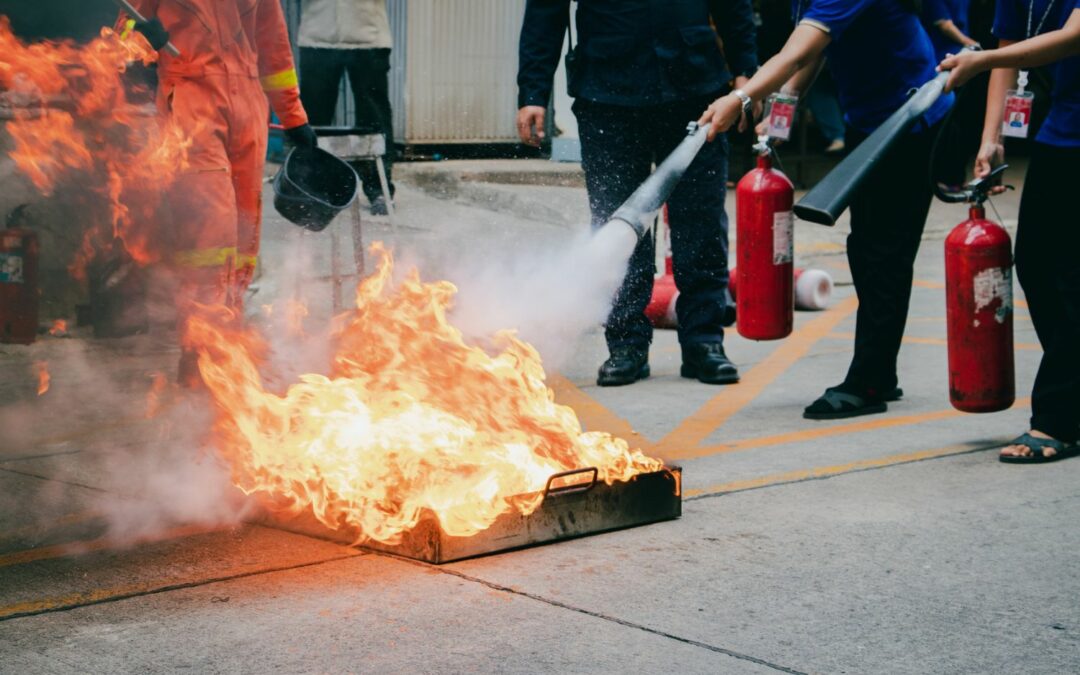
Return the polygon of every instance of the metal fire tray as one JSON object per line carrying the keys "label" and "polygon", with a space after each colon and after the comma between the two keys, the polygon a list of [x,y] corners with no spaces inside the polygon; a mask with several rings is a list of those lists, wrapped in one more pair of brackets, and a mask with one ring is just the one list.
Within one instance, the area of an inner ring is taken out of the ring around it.
{"label": "metal fire tray", "polygon": [[[594,467],[555,474],[549,478],[541,505],[526,517],[515,511],[503,514],[489,528],[469,537],[448,536],[442,531],[434,514],[425,514],[416,527],[404,534],[399,543],[391,545],[373,541],[365,542],[361,547],[436,564],[440,564],[483,555],[679,518],[681,514],[681,468],[671,467],[655,472],[640,474],[630,481],[608,485],[597,480],[597,471]],[[355,541],[355,532],[330,530],[308,514],[284,520],[272,518],[273,525],[287,530],[348,543]]]}

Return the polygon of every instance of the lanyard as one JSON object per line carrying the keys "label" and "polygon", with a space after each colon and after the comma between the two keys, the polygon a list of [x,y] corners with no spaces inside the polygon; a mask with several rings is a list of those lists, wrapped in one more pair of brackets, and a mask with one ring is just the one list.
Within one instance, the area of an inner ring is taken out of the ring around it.
{"label": "lanyard", "polygon": [[[1032,23],[1034,10],[1035,0],[1030,0],[1028,10],[1026,33],[1026,39],[1030,39],[1033,35],[1032,30]],[[1035,34],[1040,34],[1051,11],[1055,4],[1055,0],[1049,0],[1047,7],[1036,29]]]}
{"label": "lanyard", "polygon": [[[1032,30],[1032,23],[1034,11],[1034,7],[1036,0],[1029,0],[1026,31],[1026,39],[1030,39],[1033,35]],[[1021,69],[1018,74],[1018,93],[1023,94],[1029,81],[1029,71],[1025,69]],[[1039,35],[1049,15],[1055,4],[1056,0],[1049,0],[1048,4],[1034,33]]]}

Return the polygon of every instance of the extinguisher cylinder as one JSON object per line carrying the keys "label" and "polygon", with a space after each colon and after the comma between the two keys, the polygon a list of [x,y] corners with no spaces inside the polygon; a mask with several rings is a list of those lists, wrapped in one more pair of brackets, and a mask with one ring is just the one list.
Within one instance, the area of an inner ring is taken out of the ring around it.
{"label": "extinguisher cylinder", "polygon": [[0,229],[0,343],[30,344],[36,339],[39,317],[38,264],[39,252],[37,235],[32,231],[14,228]]}
{"label": "extinguisher cylinder", "polygon": [[969,218],[950,233],[945,242],[949,386],[951,404],[958,410],[975,413],[995,412],[1009,408],[1015,400],[1011,239],[1003,227],[986,219],[982,205],[973,205]]}
{"label": "extinguisher cylinder", "polygon": [[793,184],[783,173],[773,168],[768,153],[758,157],[757,167],[746,174],[736,186],[736,288],[736,321],[739,334],[749,339],[772,340],[784,338],[792,332],[794,304],[793,293]]}

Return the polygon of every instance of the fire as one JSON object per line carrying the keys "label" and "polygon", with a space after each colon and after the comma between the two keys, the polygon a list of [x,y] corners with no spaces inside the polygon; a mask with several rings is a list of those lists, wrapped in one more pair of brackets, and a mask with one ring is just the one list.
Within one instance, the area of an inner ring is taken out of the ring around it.
{"label": "fire", "polygon": [[257,359],[267,348],[256,334],[231,327],[228,310],[211,308],[188,322],[185,343],[199,352],[199,369],[219,411],[215,431],[221,454],[231,463],[235,485],[273,508],[298,512],[309,509],[326,527],[353,529],[359,539],[393,543],[430,511],[448,535],[468,536],[488,528],[501,514],[515,510],[527,515],[539,506],[546,481],[553,473],[596,466],[599,479],[609,484],[662,468],[662,462],[630,449],[625,441],[602,432],[584,432],[573,410],[555,403],[537,351],[507,330],[493,335],[491,351],[467,343],[446,316],[456,289],[448,282],[423,282],[414,268],[398,285],[392,284],[393,256],[378,243],[372,249],[381,259],[376,271],[358,285],[356,309],[346,315],[335,338],[336,353],[328,375],[306,374],[281,394],[266,390]]}
{"label": "fire", "polygon": [[145,39],[135,33],[126,40],[105,27],[99,37],[84,45],[67,42],[22,43],[12,32],[8,20],[0,15],[0,104],[10,108],[13,119],[5,125],[15,144],[9,153],[19,170],[46,196],[62,189],[65,179],[77,179],[79,189],[90,189],[96,196],[88,200],[85,216],[89,225],[81,248],[70,268],[76,278],[85,279],[88,260],[103,253],[113,253],[117,242],[139,264],[151,263],[162,256],[155,243],[160,239],[151,228],[163,189],[186,168],[191,136],[157,115],[151,104],[139,105],[128,99],[133,85],[124,78],[130,63],[151,64],[157,56]]}
{"label": "fire", "polygon": [[58,337],[63,337],[67,336],[67,322],[63,319],[58,319],[53,322],[52,326],[48,331],[51,336]]}
{"label": "fire", "polygon": [[37,395],[40,396],[44,395],[50,388],[51,377],[48,368],[47,362],[43,361],[38,361],[33,364],[37,372],[38,382]]}

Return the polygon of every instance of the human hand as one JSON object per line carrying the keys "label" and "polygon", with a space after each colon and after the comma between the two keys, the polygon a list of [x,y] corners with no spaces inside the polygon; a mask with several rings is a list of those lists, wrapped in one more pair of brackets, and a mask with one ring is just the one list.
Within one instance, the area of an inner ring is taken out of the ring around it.
{"label": "human hand", "polygon": [[538,148],[545,137],[544,126],[545,128],[546,109],[541,106],[529,105],[521,107],[517,114],[517,130],[522,143]]}
{"label": "human hand", "polygon": [[[984,178],[989,175],[992,169],[1005,162],[1004,147],[999,140],[983,141],[975,161],[975,176],[978,178]],[[1005,191],[1005,187],[1001,185],[997,185],[990,188],[990,194],[999,194]]]}
{"label": "human hand", "polygon": [[742,101],[732,94],[728,94],[715,100],[706,110],[698,120],[698,126],[707,124],[711,125],[707,133],[707,140],[712,142],[718,134],[725,132],[742,117]]}
{"label": "human hand", "polygon": [[158,51],[165,47],[170,41],[170,36],[159,19],[155,17],[143,22],[135,22],[134,29],[142,33],[154,50]]}
{"label": "human hand", "polygon": [[986,69],[985,64],[987,52],[966,50],[957,55],[948,54],[937,67],[937,72],[950,71],[950,74],[943,89],[947,93],[962,85],[979,73]]}
{"label": "human hand", "polygon": [[318,146],[318,138],[316,133],[310,124],[305,123],[299,126],[290,128],[283,130],[286,136],[294,146],[314,148]]}
{"label": "human hand", "polygon": [[[743,132],[753,124],[755,120],[759,119],[762,113],[763,104],[760,100],[752,104],[751,109],[751,115],[752,119],[747,119],[745,114],[741,115],[738,128],[739,132]],[[743,89],[749,81],[749,78],[745,76],[737,76],[734,80],[735,89]]]}

